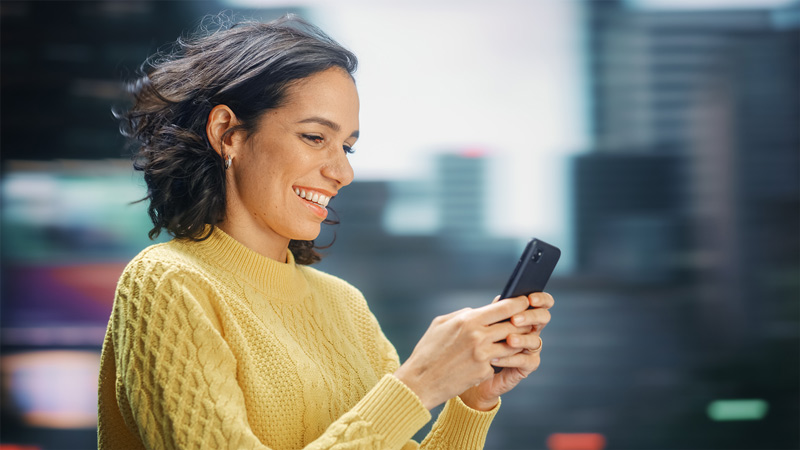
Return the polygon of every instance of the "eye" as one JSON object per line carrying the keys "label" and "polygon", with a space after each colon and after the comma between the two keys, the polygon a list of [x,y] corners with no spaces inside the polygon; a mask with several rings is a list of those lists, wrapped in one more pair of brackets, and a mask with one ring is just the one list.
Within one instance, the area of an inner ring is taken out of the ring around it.
{"label": "eye", "polygon": [[323,143],[324,141],[323,137],[318,135],[303,134],[302,137],[307,140],[313,142],[313,143],[318,145]]}
{"label": "eye", "polygon": [[344,147],[343,148],[346,154],[351,154],[355,153],[355,150],[350,146],[346,144],[342,146]]}

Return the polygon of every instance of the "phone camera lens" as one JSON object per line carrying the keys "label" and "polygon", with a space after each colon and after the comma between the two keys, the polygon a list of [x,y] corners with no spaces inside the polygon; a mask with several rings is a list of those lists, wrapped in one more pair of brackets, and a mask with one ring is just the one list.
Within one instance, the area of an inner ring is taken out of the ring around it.
{"label": "phone camera lens", "polygon": [[534,262],[538,262],[541,258],[542,254],[542,250],[541,249],[537,249],[534,253],[532,257],[532,259]]}

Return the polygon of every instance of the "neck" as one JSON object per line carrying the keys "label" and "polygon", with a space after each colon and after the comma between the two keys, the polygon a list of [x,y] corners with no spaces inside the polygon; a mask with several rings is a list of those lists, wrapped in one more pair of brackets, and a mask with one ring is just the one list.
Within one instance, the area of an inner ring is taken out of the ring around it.
{"label": "neck", "polygon": [[290,240],[276,234],[270,231],[266,232],[262,229],[249,224],[243,224],[234,220],[230,220],[226,220],[217,225],[221,230],[246,247],[266,257],[282,263],[286,263],[286,255]]}

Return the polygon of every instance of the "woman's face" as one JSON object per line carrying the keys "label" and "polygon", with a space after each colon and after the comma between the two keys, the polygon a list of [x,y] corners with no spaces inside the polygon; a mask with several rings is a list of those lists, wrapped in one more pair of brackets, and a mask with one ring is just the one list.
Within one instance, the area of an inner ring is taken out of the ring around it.
{"label": "woman's face", "polygon": [[256,131],[245,141],[240,140],[231,148],[234,158],[229,169],[226,227],[233,225],[246,233],[257,233],[260,239],[267,238],[288,245],[289,240],[313,240],[319,235],[321,222],[327,217],[327,202],[353,180],[353,171],[347,155],[358,138],[359,120],[359,100],[355,84],[347,72],[339,68],[332,68],[298,81],[288,88],[286,101],[283,106],[267,112],[260,118]]}

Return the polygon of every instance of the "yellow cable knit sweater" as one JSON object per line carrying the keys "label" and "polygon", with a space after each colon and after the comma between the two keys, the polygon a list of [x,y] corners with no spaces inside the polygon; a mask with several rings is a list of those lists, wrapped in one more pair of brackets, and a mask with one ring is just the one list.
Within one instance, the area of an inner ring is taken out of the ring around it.
{"label": "yellow cable knit sweater", "polygon": [[346,282],[306,266],[296,265],[290,251],[287,263],[280,263],[253,252],[216,228],[210,238],[200,243],[176,240],[147,248],[129,264],[120,279],[102,353],[99,386],[99,449],[332,449],[340,450],[441,449],[464,450],[482,448],[488,428],[498,408],[488,412],[473,411],[456,397],[448,402],[422,445],[409,440],[431,417],[415,394],[391,374],[399,367],[396,351],[383,334],[360,292]]}

